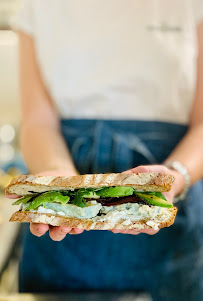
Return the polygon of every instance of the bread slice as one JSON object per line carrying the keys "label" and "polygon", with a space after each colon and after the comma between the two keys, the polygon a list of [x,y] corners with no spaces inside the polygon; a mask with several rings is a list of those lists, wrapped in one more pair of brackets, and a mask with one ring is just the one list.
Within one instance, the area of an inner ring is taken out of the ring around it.
{"label": "bread slice", "polygon": [[[57,216],[50,214],[39,213],[26,211],[16,211],[12,216],[10,220],[11,221],[25,222],[30,223],[30,222],[35,223],[41,223],[48,224],[54,226],[64,226],[74,228],[78,228],[86,230],[103,230],[120,229],[124,230],[124,229],[128,230],[141,229],[151,229],[155,227],[147,225],[147,220],[135,221],[130,224],[125,224],[125,220],[120,221],[116,223],[109,221],[96,221],[96,222],[92,219],[81,219],[61,216]],[[169,218],[163,222],[164,221],[158,221],[158,225],[159,229],[162,228],[171,226],[174,222],[176,216],[177,210],[176,206],[171,208],[166,208],[169,214]],[[157,224],[157,219],[156,222]]]}
{"label": "bread slice", "polygon": [[82,188],[96,188],[110,186],[130,186],[139,191],[161,191],[159,192],[169,191],[175,179],[172,175],[164,173],[139,173],[135,174],[117,173],[111,173],[109,174],[91,174],[66,177],[37,176],[29,175],[24,175],[15,177],[7,187],[6,192],[7,195],[18,195],[22,196],[30,194],[33,192],[43,192],[53,190],[72,190]]}

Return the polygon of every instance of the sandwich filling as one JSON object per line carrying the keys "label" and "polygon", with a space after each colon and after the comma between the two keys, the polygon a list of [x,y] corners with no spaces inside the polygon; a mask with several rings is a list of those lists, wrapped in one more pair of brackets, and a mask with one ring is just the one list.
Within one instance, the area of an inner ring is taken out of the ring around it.
{"label": "sandwich filling", "polygon": [[115,224],[122,221],[125,225],[129,225],[135,221],[145,220],[150,227],[157,229],[160,222],[165,221],[169,218],[169,211],[166,209],[174,206],[167,201],[163,194],[159,192],[146,192],[136,191],[133,187],[112,186],[112,187],[80,189],[71,190],[51,191],[44,192],[39,194],[30,192],[30,194],[19,199],[12,205],[17,205],[21,204],[21,210],[68,217],[83,219],[90,219],[96,222],[102,222],[107,221],[110,223]]}

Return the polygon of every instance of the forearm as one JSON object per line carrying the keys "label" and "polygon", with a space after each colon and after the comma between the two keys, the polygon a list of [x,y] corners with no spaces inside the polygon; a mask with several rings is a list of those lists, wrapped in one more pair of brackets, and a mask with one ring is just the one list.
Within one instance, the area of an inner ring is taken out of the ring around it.
{"label": "forearm", "polygon": [[21,131],[21,149],[26,163],[30,172],[34,174],[44,171],[48,170],[61,169],[66,169],[70,171],[77,172],[73,162],[70,154],[63,138],[61,135],[59,130],[52,128],[48,126],[40,125],[23,125]]}
{"label": "forearm", "polygon": [[190,128],[185,136],[170,155],[167,159],[166,161],[179,161],[184,165],[186,166],[190,175],[191,179],[191,184],[195,183],[197,181],[203,177],[203,125],[201,122],[200,124],[193,126]]}

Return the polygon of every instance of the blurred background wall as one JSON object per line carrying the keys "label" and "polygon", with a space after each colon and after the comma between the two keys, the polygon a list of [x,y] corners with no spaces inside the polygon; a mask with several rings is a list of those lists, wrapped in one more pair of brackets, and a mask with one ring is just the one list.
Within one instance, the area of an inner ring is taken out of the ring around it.
{"label": "blurred background wall", "polygon": [[21,0],[0,0],[0,120],[1,124],[9,122],[16,126],[19,124],[19,115],[20,117],[18,102],[19,98],[18,83],[18,64],[17,60],[18,54],[18,41],[15,33],[11,31],[9,24],[9,20],[11,16],[15,14],[20,5]]}
{"label": "blurred background wall", "polygon": [[11,215],[15,210],[12,205],[12,201],[5,198],[4,193],[4,189],[13,176],[26,171],[25,166],[19,151],[19,129],[20,123],[18,71],[18,40],[16,35],[11,29],[9,25],[9,21],[19,8],[21,1],[19,0],[0,0],[0,294],[3,293],[15,292],[17,289],[17,272],[19,253],[19,226],[14,223],[9,223],[9,219]]}
{"label": "blurred background wall", "polygon": [[[19,81],[18,58],[18,41],[16,33],[11,30],[10,21],[21,5],[21,0],[0,0],[0,175],[2,174],[2,170],[6,172],[11,168],[19,165],[20,168],[21,161],[18,149],[19,142],[18,135],[20,123],[19,93]],[[15,174],[21,171],[19,170],[13,173]],[[0,180],[0,186],[1,184],[1,179]]]}

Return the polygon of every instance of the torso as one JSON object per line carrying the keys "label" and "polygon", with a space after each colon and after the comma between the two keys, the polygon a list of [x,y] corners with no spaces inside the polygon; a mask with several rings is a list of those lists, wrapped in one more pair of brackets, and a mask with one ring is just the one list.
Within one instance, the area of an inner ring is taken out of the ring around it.
{"label": "torso", "polygon": [[[88,0],[83,2],[65,0],[58,2],[45,0],[35,2],[34,29],[37,55],[43,78],[56,105],[62,118],[89,118],[147,120],[164,121],[187,124],[193,100],[196,80],[196,65],[197,51],[196,28],[189,1],[161,0],[156,1],[136,0],[119,1],[115,0],[108,1],[108,5],[104,5],[103,1]],[[41,19],[45,18],[43,25]]]}

